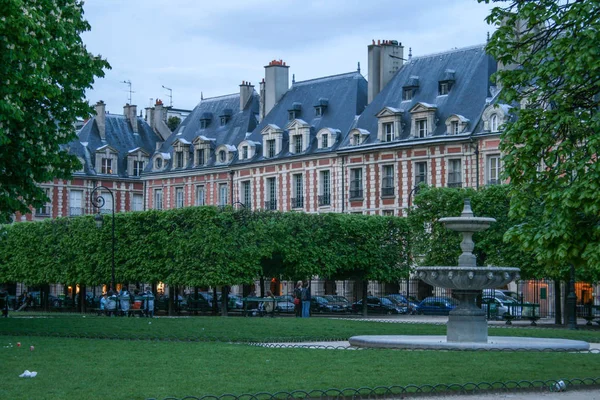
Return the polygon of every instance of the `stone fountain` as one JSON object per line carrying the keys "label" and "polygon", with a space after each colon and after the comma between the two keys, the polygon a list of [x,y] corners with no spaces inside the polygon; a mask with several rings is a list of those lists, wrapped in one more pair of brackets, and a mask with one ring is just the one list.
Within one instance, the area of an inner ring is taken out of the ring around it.
{"label": "stone fountain", "polygon": [[477,267],[476,258],[473,253],[474,245],[472,238],[473,234],[488,229],[491,223],[496,222],[494,218],[475,217],[471,209],[470,200],[466,198],[461,216],[441,218],[440,220],[448,229],[462,233],[461,248],[463,252],[459,257],[457,266],[424,266],[416,269],[419,278],[432,286],[452,289],[452,296],[459,301],[458,306],[450,312],[447,327],[447,336],[356,336],[349,339],[351,346],[363,347],[414,348],[439,349],[491,348],[581,350],[588,350],[590,345],[586,342],[572,340],[507,337],[495,337],[488,341],[488,326],[485,312],[476,305],[476,299],[483,289],[497,288],[519,279],[519,268],[505,267]]}

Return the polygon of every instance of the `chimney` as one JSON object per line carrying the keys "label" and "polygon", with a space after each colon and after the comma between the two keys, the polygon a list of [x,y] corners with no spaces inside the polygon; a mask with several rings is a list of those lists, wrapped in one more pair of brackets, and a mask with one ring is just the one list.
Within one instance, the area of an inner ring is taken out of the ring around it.
{"label": "chimney", "polygon": [[123,113],[126,118],[130,123],[133,131],[134,133],[138,133],[137,115],[137,107],[136,105],[132,105],[126,104],[123,109]]}
{"label": "chimney", "polygon": [[163,101],[157,98],[152,114],[152,118],[153,124],[151,125],[155,132],[164,140],[165,140],[171,135],[171,131],[166,124],[166,115],[167,109],[163,105]]}
{"label": "chimney", "polygon": [[243,111],[247,104],[252,97],[254,90],[254,86],[249,82],[243,81],[241,85],[240,86],[240,111]]}
{"label": "chimney", "polygon": [[264,118],[265,114],[265,82],[264,78],[263,78],[259,85],[259,123]]}
{"label": "chimney", "polygon": [[281,60],[273,60],[265,67],[264,104],[264,113],[263,117],[266,116],[286,92],[289,87],[289,67]]}
{"label": "chimney", "polygon": [[105,141],[106,137],[105,134],[106,130],[105,103],[100,99],[95,106],[96,113],[96,117],[95,119],[98,130],[102,141]]}
{"label": "chimney", "polygon": [[389,82],[396,73],[403,65],[403,47],[401,43],[395,40],[378,40],[376,46],[374,39],[372,44],[368,46],[368,102],[370,103],[373,99]]}

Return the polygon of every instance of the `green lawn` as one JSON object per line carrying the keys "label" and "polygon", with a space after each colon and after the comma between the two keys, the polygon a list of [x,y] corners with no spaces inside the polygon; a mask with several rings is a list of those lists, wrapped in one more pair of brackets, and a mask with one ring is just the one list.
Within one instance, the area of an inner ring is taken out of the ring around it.
{"label": "green lawn", "polygon": [[[0,319],[0,399],[66,399],[78,395],[85,398],[136,399],[213,395],[336,388],[472,382],[600,377],[600,354],[588,354],[524,352],[463,352],[380,350],[273,349],[223,342],[230,339],[252,341],[275,337],[282,339],[347,337],[357,334],[440,334],[445,332],[445,326],[418,324],[396,324],[322,319],[268,318],[188,318],[180,319],[102,318],[75,316],[62,316],[58,318],[18,318]],[[572,332],[565,330],[539,329],[490,329],[490,334],[582,338],[588,336],[600,339],[600,333],[591,331]],[[26,331],[38,335],[95,334],[117,335],[123,338],[146,337],[181,339],[198,338],[220,340],[216,342],[196,342],[157,340],[108,340],[18,335],[9,333]],[[38,377],[31,379],[17,378],[26,369],[38,371]],[[32,353],[28,348],[32,345],[36,347]]]}

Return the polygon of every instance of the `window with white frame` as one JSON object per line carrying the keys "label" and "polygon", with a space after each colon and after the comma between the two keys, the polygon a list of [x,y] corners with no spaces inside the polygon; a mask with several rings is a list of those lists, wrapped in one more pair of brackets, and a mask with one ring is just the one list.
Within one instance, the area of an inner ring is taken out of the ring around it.
{"label": "window with white frame", "polygon": [[490,131],[493,132],[497,132],[498,130],[498,115],[496,114],[492,114],[490,118]]}
{"label": "window with white frame", "polygon": [[244,206],[248,209],[251,209],[252,196],[251,189],[251,182],[248,180],[242,182],[242,197]]}
{"label": "window with white frame", "polygon": [[421,183],[427,184],[427,162],[416,162],[415,165],[415,186],[419,185]]}
{"label": "window with white frame", "polygon": [[131,210],[134,211],[143,211],[143,195],[141,194],[133,194],[132,199]]}
{"label": "window with white frame", "polygon": [[330,135],[326,134],[322,134],[322,141],[321,148],[325,148],[329,147],[328,140],[329,139],[328,136]]}
{"label": "window with white frame", "polygon": [[218,188],[219,192],[218,191],[219,197],[219,206],[223,206],[227,205],[228,189],[228,187],[226,183],[221,183],[223,184],[219,184]]}
{"label": "window with white frame", "polygon": [[295,135],[293,136],[294,144],[294,153],[297,154],[302,152],[302,136],[300,135]]}
{"label": "window with white frame", "polygon": [[183,151],[176,151],[175,154],[175,167],[178,168],[183,168],[184,164],[184,158]]}
{"label": "window with white frame", "polygon": [[462,166],[461,159],[453,159],[448,161],[448,187],[458,187],[458,188],[462,187]]}
{"label": "window with white frame", "polygon": [[220,150],[219,153],[219,162],[221,163],[225,163],[226,161],[226,151],[224,150]]}
{"label": "window with white frame", "polygon": [[155,189],[154,192],[154,209],[158,210],[162,210],[163,208],[163,194],[162,189]]}
{"label": "window with white frame", "polygon": [[439,95],[446,95],[449,93],[450,87],[448,82],[439,82]]}
{"label": "window with white frame", "polygon": [[103,198],[103,204],[100,209],[100,213],[105,214],[111,214],[113,211],[113,197],[108,193],[101,193],[99,196]]}
{"label": "window with white frame", "polygon": [[182,187],[177,187],[175,191],[176,203],[176,208],[182,208],[184,205],[184,188]]}
{"label": "window with white frame", "polygon": [[425,138],[427,135],[427,119],[420,119],[416,120],[417,135],[415,135],[419,138]]}
{"label": "window with white frame", "polygon": [[349,199],[363,199],[363,189],[362,168],[356,168],[350,170],[350,188]]}
{"label": "window with white frame", "polygon": [[276,149],[275,145],[276,145],[275,139],[270,139],[266,141],[267,147],[267,157],[271,158],[276,156]]}
{"label": "window with white frame", "polygon": [[402,100],[405,101],[407,101],[412,100],[413,96],[413,92],[414,92],[413,88],[410,88],[406,87],[408,88],[403,88]]}
{"label": "window with white frame", "polygon": [[320,185],[319,187],[320,193],[318,197],[318,202],[319,206],[327,206],[331,205],[331,192],[330,171],[325,169],[324,171],[320,171],[319,175],[320,179]]}
{"label": "window with white frame", "polygon": [[143,161],[134,160],[133,163],[133,176],[140,176],[143,171],[145,162]]}
{"label": "window with white frame", "polygon": [[203,148],[198,148],[200,149],[196,149],[196,166],[200,166],[205,165],[206,161],[205,149]]}
{"label": "window with white frame", "polygon": [[242,159],[248,159],[249,157],[248,158],[249,153],[248,150],[248,146],[243,146],[242,149]]}
{"label": "window with white frame", "polygon": [[394,125],[393,121],[388,123],[384,123],[382,124],[383,128],[385,141],[388,142],[395,140]]}
{"label": "window with white frame", "polygon": [[158,156],[155,160],[155,169],[159,170],[162,169],[163,165],[163,159],[159,157]]}
{"label": "window with white frame", "polygon": [[490,185],[501,184],[501,177],[500,179],[501,172],[501,160],[500,155],[491,155],[487,157],[487,172],[488,180],[487,184]]}
{"label": "window with white frame", "polygon": [[387,216],[394,216],[394,210],[383,210],[382,213],[382,215]]}
{"label": "window with white frame", "polygon": [[303,174],[293,174],[293,183],[294,187],[293,190],[294,197],[291,198],[291,208],[304,208],[303,183]]}
{"label": "window with white frame", "polygon": [[102,164],[101,171],[102,174],[112,174],[112,159],[110,158],[103,157],[101,161]]}
{"label": "window with white frame", "polygon": [[197,185],[195,191],[195,205],[198,206],[204,206],[205,204],[205,187],[202,185]]}
{"label": "window with white frame", "polygon": [[277,196],[276,177],[271,177],[267,179],[267,199],[265,203],[265,210],[277,210]]}
{"label": "window with white frame", "polygon": [[39,216],[50,216],[51,214],[51,189],[49,188],[42,188],[43,191],[48,200],[42,207],[36,209],[36,215]]}
{"label": "window with white frame", "polygon": [[355,145],[360,145],[361,141],[361,135],[358,133],[354,133],[356,134],[353,134],[352,144]]}
{"label": "window with white frame", "polygon": [[451,121],[450,132],[451,134],[455,135],[459,133],[459,122],[457,121]]}
{"label": "window with white frame", "polygon": [[71,190],[69,194],[69,216],[76,216],[83,215],[83,209],[82,205],[83,195],[83,191],[79,190]]}
{"label": "window with white frame", "polygon": [[383,165],[382,178],[381,194],[383,197],[390,196],[394,196],[395,192],[394,183],[394,165]]}

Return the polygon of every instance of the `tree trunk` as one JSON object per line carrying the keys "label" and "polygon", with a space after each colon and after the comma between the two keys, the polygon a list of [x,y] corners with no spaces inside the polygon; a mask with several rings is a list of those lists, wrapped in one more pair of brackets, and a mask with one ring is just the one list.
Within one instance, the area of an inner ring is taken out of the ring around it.
{"label": "tree trunk", "polygon": [[198,311],[197,310],[198,306],[199,290],[197,286],[195,287],[194,288],[194,296],[195,304],[194,308],[196,308],[195,312],[194,310],[194,315],[198,315]]}
{"label": "tree trunk", "polygon": [[228,312],[227,308],[228,304],[228,298],[229,288],[226,284],[222,288],[221,292],[222,296],[221,305],[221,316],[225,316],[224,317],[228,316]]}
{"label": "tree trunk", "polygon": [[174,305],[175,287],[173,286],[169,286],[168,289],[169,289],[168,304],[168,314],[169,316],[173,316],[174,314]]}
{"label": "tree trunk", "polygon": [[554,280],[554,292],[555,296],[554,300],[555,316],[555,324],[560,325],[562,322],[562,310],[561,306],[562,302],[561,297],[561,281],[559,280]]}
{"label": "tree trunk", "polygon": [[362,315],[367,318],[368,312],[368,304],[367,300],[368,296],[368,280],[363,280],[362,283]]}
{"label": "tree trunk", "polygon": [[264,291],[265,281],[263,276],[261,276],[260,279],[260,297],[264,297],[265,295]]}
{"label": "tree trunk", "polygon": [[218,298],[217,294],[217,290],[216,286],[214,287],[213,288],[213,295],[212,314],[213,316],[217,316],[218,314],[218,303],[217,298]]}

